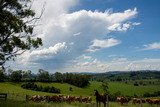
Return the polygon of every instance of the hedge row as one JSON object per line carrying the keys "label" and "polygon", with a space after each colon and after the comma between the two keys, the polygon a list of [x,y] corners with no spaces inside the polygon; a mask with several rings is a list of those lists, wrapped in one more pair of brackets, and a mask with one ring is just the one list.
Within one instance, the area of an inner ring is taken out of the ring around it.
{"label": "hedge row", "polygon": [[52,87],[47,86],[45,87],[40,86],[42,85],[38,85],[32,82],[27,82],[29,83],[25,83],[21,85],[22,88],[36,91],[39,91],[53,93],[60,93],[60,89],[56,88],[52,86]]}

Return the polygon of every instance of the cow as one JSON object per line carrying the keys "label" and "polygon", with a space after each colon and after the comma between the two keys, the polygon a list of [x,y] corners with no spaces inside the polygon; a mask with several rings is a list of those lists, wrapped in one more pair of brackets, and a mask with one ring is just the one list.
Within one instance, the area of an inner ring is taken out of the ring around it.
{"label": "cow", "polygon": [[135,104],[139,104],[147,102],[143,99],[137,98],[133,98],[132,103]]}
{"label": "cow", "polygon": [[35,95],[30,98],[28,99],[35,102],[39,102],[42,101],[43,98],[41,97],[43,96]]}
{"label": "cow", "polygon": [[150,104],[155,104],[159,105],[160,103],[160,99],[148,99],[150,98],[146,99],[146,103],[147,102]]}
{"label": "cow", "polygon": [[122,105],[125,104],[126,104],[132,99],[125,97],[118,97],[117,96],[116,101]]}
{"label": "cow", "polygon": [[74,96],[69,96],[68,94],[67,99],[68,104],[69,103],[74,102],[76,101],[76,97]]}

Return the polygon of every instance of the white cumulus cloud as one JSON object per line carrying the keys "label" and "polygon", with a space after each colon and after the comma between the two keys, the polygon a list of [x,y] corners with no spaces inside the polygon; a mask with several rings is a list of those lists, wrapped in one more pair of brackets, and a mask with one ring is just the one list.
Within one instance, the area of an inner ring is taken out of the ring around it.
{"label": "white cumulus cloud", "polygon": [[154,43],[149,44],[143,46],[145,47],[141,50],[160,50],[160,42],[156,42]]}
{"label": "white cumulus cloud", "polygon": [[95,50],[97,47],[100,49],[111,47],[117,45],[121,43],[121,41],[113,38],[107,39],[105,39],[112,30],[109,30],[108,28],[117,24],[123,25],[124,29],[129,30],[127,29],[133,25],[131,24],[127,25],[129,24],[126,23],[135,17],[138,13],[136,8],[132,9],[130,9],[120,12],[113,12],[105,11],[107,12],[81,10],[70,13],[70,8],[77,5],[78,4],[78,0],[46,0],[38,1],[40,0],[35,0],[35,5],[33,5],[33,10],[34,8],[36,12],[40,12],[41,8],[39,7],[42,7],[44,3],[46,3],[45,7],[45,11],[39,23],[43,26],[38,26],[33,32],[43,39],[43,47],[37,50],[32,50],[23,54],[23,55],[19,57],[24,57],[23,62],[35,63],[39,65],[37,68],[40,67],[50,71],[55,69],[57,68],[61,68],[70,61],[71,61],[85,53],[87,49]]}
{"label": "white cumulus cloud", "polygon": [[132,22],[128,22],[123,24],[122,23],[118,23],[114,24],[113,25],[108,27],[108,30],[113,31],[126,31],[132,27],[132,26],[136,26],[141,24],[136,22],[130,23]]}
{"label": "white cumulus cloud", "polygon": [[62,50],[67,48],[66,43],[64,42],[62,43],[58,43],[53,46],[48,47],[50,48],[46,48],[39,50],[35,50],[30,53],[31,56],[38,56],[36,55],[40,56],[47,55],[52,55],[56,54]]}
{"label": "white cumulus cloud", "polygon": [[93,43],[88,50],[88,51],[93,52],[102,48],[107,48],[112,47],[121,43],[122,42],[118,40],[113,38],[109,38],[111,39],[100,40],[96,39],[93,41]]}

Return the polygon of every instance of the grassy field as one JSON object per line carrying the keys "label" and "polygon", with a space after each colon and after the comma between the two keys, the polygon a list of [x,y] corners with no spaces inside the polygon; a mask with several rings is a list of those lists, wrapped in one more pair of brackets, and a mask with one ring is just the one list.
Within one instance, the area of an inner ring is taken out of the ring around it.
{"label": "grassy field", "polygon": [[[127,95],[132,96],[135,94],[137,95],[141,95],[145,93],[146,92],[152,93],[160,90],[160,85],[153,85],[139,86],[135,86],[132,84],[126,84],[123,82],[109,82],[109,91],[110,93],[114,93],[118,91],[120,91],[123,95]],[[84,88],[75,87],[75,86],[69,84],[63,83],[36,83],[43,86],[53,86],[57,88],[61,89],[61,94],[68,95],[77,95],[92,96],[95,88],[101,92],[103,92],[101,87],[101,82],[92,81],[90,85]],[[3,82],[5,83],[0,83],[0,92],[3,93],[19,93],[23,95],[27,95],[25,94],[32,95],[36,94],[41,95],[48,95],[52,93],[39,92],[37,91],[27,90],[20,87],[22,83],[17,83]],[[73,89],[73,91],[69,91],[69,87],[72,87]]]}
{"label": "grassy field", "polygon": [[[24,83],[20,83],[4,82],[0,83],[0,93],[8,93],[8,99],[9,100],[0,102],[0,107],[94,107],[95,105],[95,98],[93,95],[94,89],[96,89],[100,91],[102,93],[101,82],[92,81],[91,83],[90,81],[90,85],[84,88],[79,88],[69,84],[63,83],[41,83],[37,82],[37,84],[44,86],[53,86],[57,88],[61,89],[61,94],[66,95],[70,95],[81,96],[79,95],[86,96],[91,96],[93,99],[93,104],[89,104],[73,103],[71,105],[66,103],[60,103],[62,104],[54,103],[47,103],[43,102],[41,103],[25,102],[25,95],[52,95],[54,94],[43,92],[41,92],[29,90],[24,89],[19,86]],[[160,85],[155,85],[137,86],[133,86],[135,85],[128,83],[129,84],[125,84],[124,82],[109,82],[109,91],[110,93],[114,93],[118,91],[120,91],[122,94],[132,96],[135,94],[140,96],[146,92],[148,92],[152,93],[160,90]],[[110,102],[110,107],[124,107],[114,102]],[[127,107],[140,107],[140,105],[136,105],[136,106],[129,103]],[[150,107],[150,105],[148,104],[143,104],[143,107]],[[69,87],[73,87],[73,91],[69,91]],[[154,107],[153,105],[152,107]],[[156,105],[155,107],[157,107]]]}
{"label": "grassy field", "polygon": [[[84,103],[70,103],[72,104],[64,103],[53,103],[49,102],[51,103],[41,102],[42,103],[30,102],[21,101],[13,100],[9,100],[5,101],[1,101],[0,103],[0,107],[96,107],[96,103],[94,102],[88,104]],[[121,105],[116,102],[109,102],[109,107],[159,107],[156,105],[143,104],[141,105],[139,104],[135,105],[131,103],[129,103],[125,105]],[[103,104],[101,104],[101,107],[103,107]]]}
{"label": "grassy field", "polygon": [[116,93],[114,92],[120,91],[123,95],[127,95],[132,96],[135,94],[139,96],[140,96],[147,92],[152,93],[156,91],[159,91],[160,89],[160,85],[153,85],[139,86],[135,86],[132,84],[127,84],[120,82],[113,82],[109,84],[109,91],[112,93]]}

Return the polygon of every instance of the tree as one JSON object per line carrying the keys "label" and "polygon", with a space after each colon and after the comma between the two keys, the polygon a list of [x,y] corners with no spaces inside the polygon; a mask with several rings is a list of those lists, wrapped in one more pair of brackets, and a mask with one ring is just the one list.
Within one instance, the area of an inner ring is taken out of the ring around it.
{"label": "tree", "polygon": [[11,72],[10,78],[12,82],[20,82],[22,78],[22,70],[18,70],[16,71],[12,71],[12,74]]}
{"label": "tree", "polygon": [[63,77],[62,73],[58,72],[57,72],[54,74],[56,81],[57,82],[63,83]]}
{"label": "tree", "polygon": [[22,81],[30,81],[31,79],[32,73],[29,69],[28,71],[22,71]]}
{"label": "tree", "polygon": [[1,68],[0,70],[0,82],[3,82],[4,80],[4,72]]}
{"label": "tree", "polygon": [[44,69],[39,69],[38,77],[38,81],[45,82],[49,82],[50,80],[50,76],[48,72],[49,71],[42,70]]}
{"label": "tree", "polygon": [[109,89],[108,85],[108,82],[107,81],[103,81],[101,86],[105,94],[109,94],[108,87]]}
{"label": "tree", "polygon": [[42,42],[41,38],[35,38],[33,34],[33,29],[35,26],[37,20],[41,17],[42,13],[41,14],[39,17],[35,17],[35,13],[32,9],[31,11],[32,2],[29,0],[0,0],[0,66],[3,66],[7,60],[13,59],[18,55],[23,53],[24,51],[29,50],[33,47],[34,48],[38,48],[41,44],[42,46]]}

